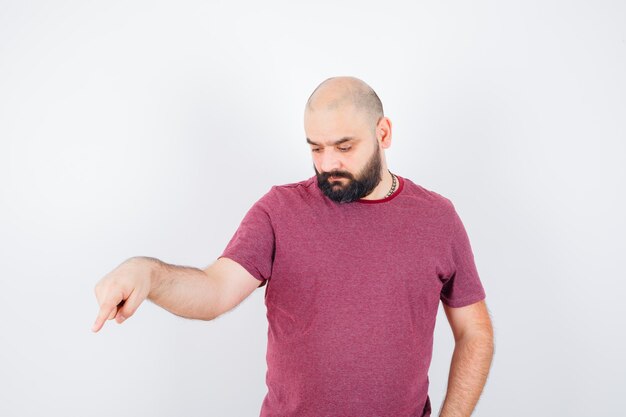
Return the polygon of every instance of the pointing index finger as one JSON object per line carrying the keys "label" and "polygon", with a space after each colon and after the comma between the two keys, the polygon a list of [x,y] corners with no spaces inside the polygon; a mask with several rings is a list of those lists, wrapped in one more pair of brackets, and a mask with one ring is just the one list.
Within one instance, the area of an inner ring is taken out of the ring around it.
{"label": "pointing index finger", "polygon": [[106,303],[101,306],[98,316],[92,327],[92,331],[95,332],[99,331],[110,314],[116,306],[115,304],[111,303]]}

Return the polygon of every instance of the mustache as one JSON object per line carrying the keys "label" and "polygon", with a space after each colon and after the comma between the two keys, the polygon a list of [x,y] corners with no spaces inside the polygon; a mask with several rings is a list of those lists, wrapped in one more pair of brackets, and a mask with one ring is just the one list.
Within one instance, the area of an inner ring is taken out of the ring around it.
{"label": "mustache", "polygon": [[321,175],[323,179],[328,179],[332,176],[333,177],[337,177],[337,178],[341,177],[346,178],[350,178],[352,177],[348,174],[338,173],[324,173]]}

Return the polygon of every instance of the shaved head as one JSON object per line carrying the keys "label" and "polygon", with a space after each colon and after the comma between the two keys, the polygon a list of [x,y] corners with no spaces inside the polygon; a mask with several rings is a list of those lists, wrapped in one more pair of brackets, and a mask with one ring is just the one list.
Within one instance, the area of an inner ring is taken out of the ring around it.
{"label": "shaved head", "polygon": [[378,96],[368,84],[358,78],[350,76],[339,76],[326,79],[320,83],[307,100],[304,113],[304,126],[306,141],[310,148],[319,189],[331,200],[338,203],[352,202],[361,199],[373,199],[384,198],[391,188],[395,178],[387,167],[384,152],[391,145],[391,123],[388,117],[384,116],[381,102]]}
{"label": "shaved head", "polygon": [[355,77],[349,76],[330,77],[318,85],[309,98],[306,103],[305,112],[322,110],[329,111],[351,107],[356,111],[362,114],[366,123],[374,131],[379,120],[384,116],[382,103],[374,90],[365,82]]}

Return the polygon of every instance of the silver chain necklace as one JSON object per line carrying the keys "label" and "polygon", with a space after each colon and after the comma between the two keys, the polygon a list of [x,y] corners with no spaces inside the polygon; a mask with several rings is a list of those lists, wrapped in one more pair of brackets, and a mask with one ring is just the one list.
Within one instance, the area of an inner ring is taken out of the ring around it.
{"label": "silver chain necklace", "polygon": [[393,180],[391,189],[390,190],[384,198],[386,198],[388,197],[395,191],[396,187],[396,179],[395,175],[388,170],[389,172],[392,176],[392,180]]}

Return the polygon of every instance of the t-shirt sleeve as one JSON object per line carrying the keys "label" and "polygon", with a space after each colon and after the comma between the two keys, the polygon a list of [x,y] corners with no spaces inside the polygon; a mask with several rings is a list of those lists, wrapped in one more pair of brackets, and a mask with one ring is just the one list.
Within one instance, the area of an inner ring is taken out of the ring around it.
{"label": "t-shirt sleeve", "polygon": [[275,247],[275,238],[274,231],[268,209],[268,201],[270,197],[270,192],[268,192],[249,209],[232,237],[219,257],[226,257],[238,263],[243,267],[255,278],[261,282],[259,287],[266,285],[268,279],[270,278],[273,264]]}
{"label": "t-shirt sleeve", "polygon": [[478,273],[468,235],[460,218],[453,205],[452,222],[449,242],[447,246],[448,263],[449,267],[446,276],[442,277],[443,282],[443,286],[441,290],[440,298],[443,303],[451,307],[461,307],[472,304],[484,299],[486,295]]}

